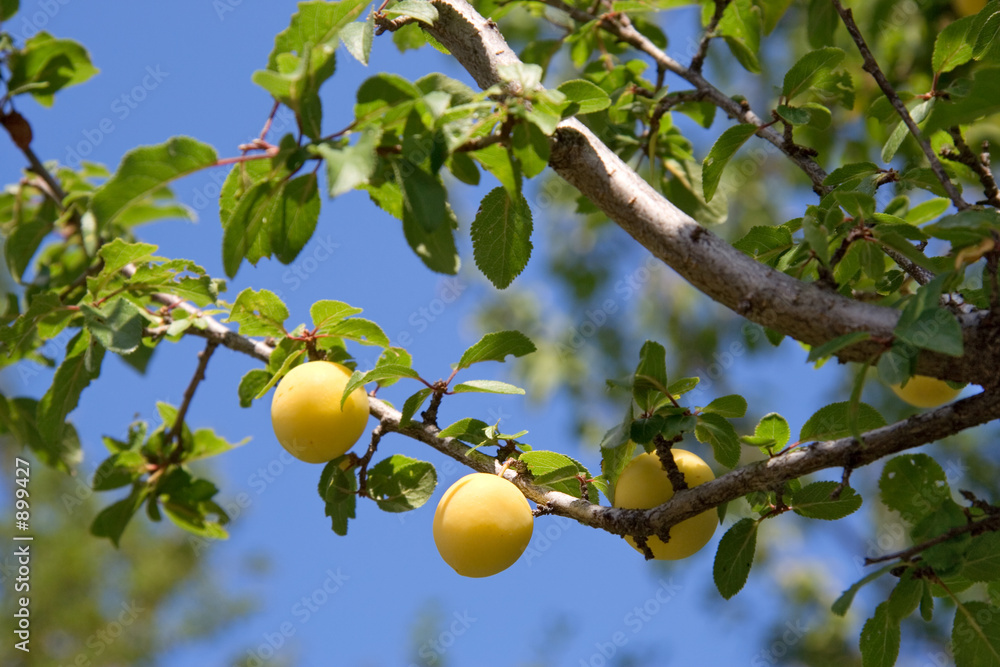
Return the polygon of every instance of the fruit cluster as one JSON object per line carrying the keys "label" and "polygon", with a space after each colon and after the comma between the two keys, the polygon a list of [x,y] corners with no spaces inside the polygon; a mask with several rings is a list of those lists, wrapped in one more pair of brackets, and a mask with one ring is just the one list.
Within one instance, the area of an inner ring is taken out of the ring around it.
{"label": "fruit cluster", "polygon": [[[525,551],[533,533],[533,514],[526,499],[516,486],[502,476],[484,473],[473,473],[461,478],[446,491],[436,509],[433,525],[434,540],[441,556],[458,574],[469,577],[486,577],[499,573],[514,564]],[[351,376],[351,370],[334,362],[319,361],[299,365],[288,372],[278,385],[271,406],[272,425],[278,441],[292,456],[309,463],[325,463],[346,453],[362,437],[369,415],[369,398],[362,388],[354,389],[341,404],[341,398]],[[650,452],[636,457],[625,467],[616,485],[614,507],[648,509],[668,501],[674,494],[673,486],[658,457]],[[718,523],[715,512],[710,510],[670,527],[668,542],[652,535],[645,542],[655,559],[674,560],[689,557],[708,543]],[[712,471],[702,459],[689,451],[672,449],[674,461],[690,487],[715,479]],[[638,550],[643,551],[631,536],[626,540]]]}

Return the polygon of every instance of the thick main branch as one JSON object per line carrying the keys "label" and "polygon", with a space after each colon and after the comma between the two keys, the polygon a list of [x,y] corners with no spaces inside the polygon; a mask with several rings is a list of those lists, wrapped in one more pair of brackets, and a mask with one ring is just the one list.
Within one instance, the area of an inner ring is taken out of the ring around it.
{"label": "thick main branch", "polygon": [[[882,350],[880,341],[891,340],[899,311],[853,300],[818,285],[802,282],[760,263],[729,245],[665,199],[576,118],[562,120],[553,136],[550,165],[629,234],[698,289],[744,317],[811,345],[817,345],[854,331],[870,332],[873,338],[838,352],[841,361],[867,361]],[[482,17],[465,0],[434,0],[440,19],[426,30],[442,43],[484,89],[501,82],[498,67],[519,61],[493,22]],[[1000,384],[1000,346],[996,330],[982,324],[984,313],[961,315],[966,353],[961,359],[931,352],[922,353],[916,369],[922,374],[991,386]]]}

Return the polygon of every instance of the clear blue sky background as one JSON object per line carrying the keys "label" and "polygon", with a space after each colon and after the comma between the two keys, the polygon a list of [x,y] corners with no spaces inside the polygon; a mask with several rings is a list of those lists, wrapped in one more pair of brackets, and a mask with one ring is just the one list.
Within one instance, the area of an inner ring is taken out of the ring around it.
{"label": "clear blue sky background", "polygon": [[[481,580],[459,578],[438,557],[431,535],[432,510],[444,489],[466,471],[413,441],[396,436],[383,439],[380,456],[398,452],[439,463],[439,489],[425,508],[403,515],[386,514],[363,502],[346,538],[333,535],[315,489],[321,467],[284,460],[269,423],[269,396],[248,410],[238,407],[237,381],[256,361],[219,349],[188,417],[192,428],[211,426],[232,441],[252,436],[250,444],[217,460],[214,473],[223,503],[247,503],[232,523],[230,540],[212,544],[204,554],[226,588],[259,596],[261,608],[210,643],[182,646],[162,657],[161,665],[222,665],[248,645],[259,647],[291,628],[278,653],[298,665],[409,665],[412,629],[421,611],[437,604],[448,648],[441,658],[456,665],[602,665],[596,646],[625,638],[625,649],[647,664],[748,665],[764,647],[760,631],[774,622],[804,620],[781,617],[766,573],[756,572],[736,603],[720,606],[711,579],[712,559],[721,529],[707,549],[683,564],[650,565],[618,538],[552,517],[538,518],[528,555],[503,575]],[[184,134],[213,144],[221,155],[237,155],[236,145],[257,135],[272,103],[250,80],[251,72],[264,66],[275,33],[286,27],[294,2],[47,3],[27,1],[7,29],[19,36],[38,27],[85,44],[102,73],[85,85],[60,92],[51,111],[19,100],[35,131],[35,151],[44,159],[67,160],[72,149],[113,168],[127,149]],[[362,193],[351,193],[331,203],[326,199],[316,236],[297,261],[306,281],[278,262],[244,265],[225,296],[230,300],[247,285],[281,292],[296,321],[306,321],[312,301],[335,298],[361,307],[395,340],[409,332],[416,367],[431,379],[448,374],[448,364],[479,337],[468,317],[489,286],[477,275],[465,242],[458,300],[440,309],[455,284],[426,270],[405,244],[397,222],[374,207]],[[101,434],[120,436],[136,415],[155,422],[155,401],[178,404],[195,366],[200,339],[160,347],[145,377],[140,377],[111,354],[99,382],[87,392],[73,418],[84,440],[86,477],[103,456]],[[797,430],[812,411],[833,399],[840,372],[833,364],[817,372],[805,367],[802,349],[787,341],[776,353],[735,365],[732,384],[750,397],[753,412],[782,411]],[[225,169],[182,180],[175,189],[181,200],[198,209],[198,224],[170,220],[140,229],[142,239],[159,245],[163,256],[193,258],[215,275],[222,276],[216,193]],[[593,470],[600,468],[595,444],[566,441],[568,410],[563,398],[542,406],[520,397],[457,398],[443,409],[442,424],[465,415],[502,416],[506,425],[530,430],[529,443],[575,455]],[[412,79],[435,70],[472,82],[454,63],[432,49],[400,55],[386,36],[377,40],[368,70],[342,52],[335,77],[324,88],[325,128],[331,132],[348,124],[356,86],[367,76],[386,70]],[[41,396],[52,376],[44,373],[26,383],[11,369],[2,375],[17,394]],[[833,595],[859,577],[854,563],[843,559],[832,563],[828,590]],[[860,522],[848,521],[833,536],[862,553],[865,539]],[[11,183],[22,166],[20,155],[4,140],[0,177]],[[797,544],[792,538],[782,566],[801,556],[820,557],[830,544]],[[678,45],[696,21],[691,12],[678,12],[666,26]],[[481,192],[465,187],[456,208],[466,230]],[[266,553],[274,567],[263,575],[243,567],[246,554]],[[340,590],[324,599],[321,589],[330,572],[341,575]],[[355,347],[362,368],[373,364],[377,350]],[[312,595],[323,604],[307,616],[298,602]],[[502,365],[475,371],[502,379]],[[794,537],[796,517],[777,530]],[[518,280],[529,284],[539,273],[531,268]],[[544,253],[544,235],[536,234],[536,252]],[[399,403],[406,394],[396,390],[385,395]],[[435,313],[432,321],[420,315],[421,307]],[[49,19],[44,12],[49,4],[59,8]]]}

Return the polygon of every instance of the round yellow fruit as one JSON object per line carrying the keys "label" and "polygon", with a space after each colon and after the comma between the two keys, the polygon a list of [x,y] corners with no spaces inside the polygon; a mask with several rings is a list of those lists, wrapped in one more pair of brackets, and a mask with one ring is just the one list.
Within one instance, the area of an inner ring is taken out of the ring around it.
{"label": "round yellow fruit", "polygon": [[926,376],[917,375],[910,378],[908,382],[902,386],[895,384],[889,386],[899,398],[913,406],[921,408],[933,408],[952,401],[957,397],[961,390],[953,388],[944,381],[939,379]]}
{"label": "round yellow fruit", "polygon": [[445,493],[436,509],[433,525],[434,540],[440,555],[458,574],[468,577],[486,577],[499,573],[514,564],[526,549],[532,535],[533,521],[531,510],[525,498],[513,484],[500,476],[484,473],[473,473],[458,480]]}
{"label": "round yellow fruit", "polygon": [[970,16],[979,13],[986,5],[988,0],[952,0],[952,4],[956,14],[960,17]]}
{"label": "round yellow fruit", "polygon": [[367,394],[360,387],[351,392],[341,410],[340,403],[342,395],[352,373],[344,365],[323,361],[313,361],[295,367],[279,382],[271,404],[272,426],[278,441],[292,456],[309,463],[324,463],[344,454],[358,441],[365,429],[369,414],[369,402]]}
{"label": "round yellow fruit", "polygon": [[[665,503],[673,497],[674,493],[671,482],[656,453],[644,453],[631,460],[622,472],[615,488],[614,507],[637,509],[649,509]],[[690,556],[705,546],[710,540],[718,524],[718,516],[716,510],[709,510],[676,524],[669,529],[669,541],[665,542],[655,536],[647,537],[647,545],[657,560],[679,560]],[[686,450],[672,448],[672,453],[678,468],[690,488],[715,479],[712,470],[700,457]],[[634,548],[641,551],[631,536],[625,538]]]}

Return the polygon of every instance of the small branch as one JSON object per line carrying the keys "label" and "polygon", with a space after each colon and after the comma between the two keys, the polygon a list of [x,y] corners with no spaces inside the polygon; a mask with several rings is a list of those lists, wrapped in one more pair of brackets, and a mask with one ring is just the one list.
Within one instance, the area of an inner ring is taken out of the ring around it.
{"label": "small branch", "polygon": [[704,98],[741,123],[752,124],[760,128],[757,135],[769,142],[784,153],[808,176],[816,193],[822,196],[831,192],[833,187],[822,185],[827,175],[820,165],[807,154],[789,149],[785,144],[784,137],[773,129],[750,109],[749,105],[743,104],[722,92],[703,77],[701,73],[683,65],[659,48],[630,24],[611,15],[599,17],[569,5],[561,0],[538,0],[545,4],[566,12],[577,22],[586,23],[601,18],[600,26],[622,41],[651,57],[659,70],[671,72],[684,79],[704,94]]}
{"label": "small branch", "polygon": [[417,19],[407,16],[400,16],[394,19],[387,19],[380,11],[375,13],[375,35],[377,36],[387,32],[394,32],[409,24],[418,22]]}
{"label": "small branch", "polygon": [[641,550],[646,561],[653,560],[655,557],[651,549],[647,544],[648,536],[634,536],[633,538],[637,547]]}
{"label": "small branch", "polygon": [[962,211],[970,206],[964,200],[931,147],[929,141],[925,138],[903,102],[879,66],[854,20],[852,11],[844,7],[839,0],[830,0],[840,16],[853,40],[857,46],[864,62],[863,69],[871,75],[920,146],[928,160],[932,170],[957,208]]}
{"label": "small branch", "polygon": [[699,44],[697,52],[693,57],[689,66],[690,70],[700,74],[707,54],[710,43],[727,7],[732,0],[715,0],[715,9],[712,17],[704,32]]}
{"label": "small branch", "polygon": [[358,489],[358,495],[367,497],[367,474],[368,466],[376,451],[384,431],[382,422],[371,432],[371,441],[365,455],[359,459],[360,468],[358,475],[359,484]]}
{"label": "small branch", "polygon": [[689,489],[684,474],[679,470],[671,450],[673,444],[680,441],[680,436],[669,441],[661,435],[657,435],[654,440],[656,447],[656,453],[671,483],[674,493]]}
{"label": "small branch", "polygon": [[184,393],[183,398],[173,425],[166,435],[166,443],[176,439],[176,446],[170,459],[178,459],[183,448],[182,437],[183,427],[186,415],[198,386],[205,378],[205,371],[211,357],[219,343],[213,340],[208,340],[204,350],[198,353],[199,362],[188,386]]}
{"label": "small branch", "polygon": [[883,252],[896,262],[898,266],[915,280],[918,284],[923,285],[927,284],[935,277],[933,273],[916,264],[906,257],[891,247],[884,245],[880,245]]}
{"label": "small branch", "polygon": [[936,537],[907,549],[897,552],[878,557],[865,559],[865,565],[895,560],[910,561],[915,556],[932,547],[969,532],[974,536],[987,532],[994,532],[1000,530],[1000,515],[992,515],[982,520],[955,527]]}
{"label": "small branch", "polygon": [[959,127],[955,126],[947,129],[957,150],[952,150],[948,147],[942,150],[942,155],[945,159],[964,164],[977,175],[983,187],[986,199],[984,203],[1000,208],[1000,191],[990,168],[990,156],[988,142],[984,142],[981,155],[976,155],[966,143]]}

